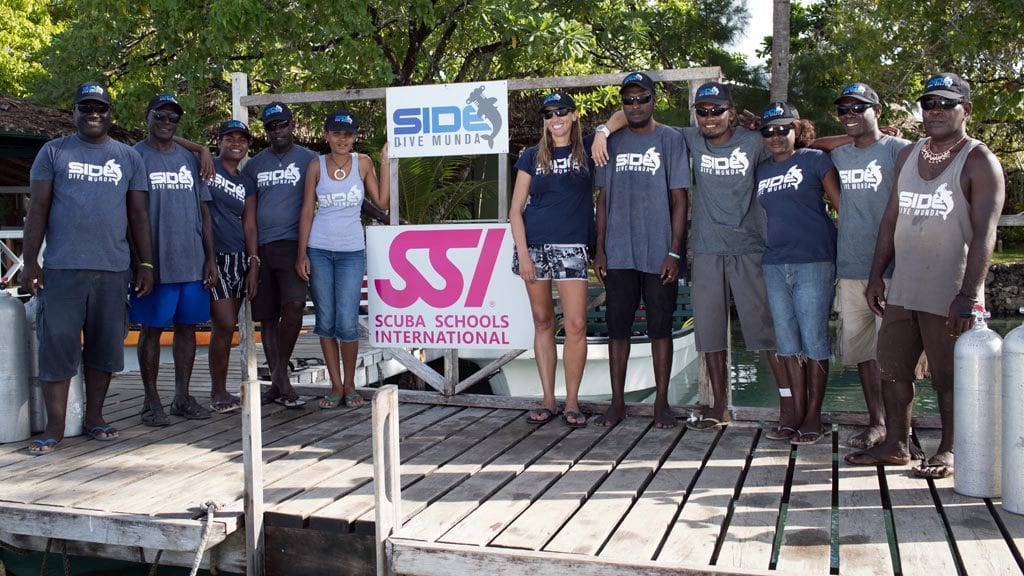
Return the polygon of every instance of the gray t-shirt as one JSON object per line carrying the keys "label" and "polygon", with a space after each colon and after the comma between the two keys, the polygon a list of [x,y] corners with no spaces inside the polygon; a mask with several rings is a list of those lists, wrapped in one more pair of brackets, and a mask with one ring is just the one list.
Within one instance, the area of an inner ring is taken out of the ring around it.
{"label": "gray t-shirt", "polygon": [[678,130],[658,124],[652,133],[636,133],[626,128],[615,133],[608,140],[609,164],[598,169],[595,178],[595,186],[606,190],[606,217],[605,249],[609,269],[633,269],[648,273],[658,274],[671,247],[671,222],[670,189],[690,188],[690,175],[685,142]]}
{"label": "gray t-shirt", "polygon": [[55,269],[77,269],[119,272],[129,269],[130,253],[127,238],[127,194],[129,190],[147,191],[148,185],[142,159],[134,149],[112,138],[101,144],[85,143],[76,134],[47,142],[39,152],[31,168],[30,179],[40,181],[52,180],[52,201],[46,226],[45,267]]}
{"label": "gray t-shirt", "polygon": [[763,253],[765,246],[765,217],[763,209],[755,200],[755,171],[758,164],[769,156],[760,134],[738,127],[728,142],[721,145],[710,144],[700,133],[698,127],[687,127],[680,129],[686,141],[693,162],[694,190],[690,197],[692,221],[691,241],[694,253],[720,255],[739,255]]}
{"label": "gray t-shirt", "polygon": [[309,164],[318,155],[302,146],[294,145],[283,155],[276,154],[270,149],[264,149],[244,166],[243,173],[255,181],[258,193],[257,225],[260,246],[279,240],[296,240],[298,236],[298,223],[303,199],[306,170]]}
{"label": "gray t-shirt", "polygon": [[[838,222],[837,272],[839,278],[865,280],[869,275],[880,222],[892,190],[896,158],[900,150],[910,142],[884,134],[877,142],[865,148],[858,148],[852,144],[841,146],[831,152],[831,158],[838,171],[841,183],[841,198]],[[891,276],[892,266],[884,275]]]}
{"label": "gray t-shirt", "polygon": [[202,279],[205,254],[203,244],[200,202],[210,202],[211,196],[207,185],[199,176],[199,163],[197,158],[181,146],[174,144],[173,149],[165,152],[156,150],[143,141],[134,146],[143,158],[149,180],[149,216],[151,225],[155,271],[157,282],[166,284],[198,281]]}

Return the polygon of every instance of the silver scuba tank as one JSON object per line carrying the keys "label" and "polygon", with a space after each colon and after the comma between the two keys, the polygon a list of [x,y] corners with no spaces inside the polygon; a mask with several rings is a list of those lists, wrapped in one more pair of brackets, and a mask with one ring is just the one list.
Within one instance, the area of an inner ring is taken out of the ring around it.
{"label": "silver scuba tank", "polygon": [[[31,433],[40,433],[44,431],[48,421],[45,400],[43,394],[42,382],[38,378],[38,340],[36,334],[36,328],[38,305],[37,297],[33,297],[25,304],[26,334],[28,347],[29,387],[30,392],[29,399],[31,419]],[[85,399],[83,370],[81,365],[76,375],[71,378],[68,394],[68,402],[65,415],[65,424],[64,437],[80,436],[84,431],[83,426],[85,407]]]}
{"label": "silver scuba tank", "polygon": [[1001,472],[1001,358],[1002,341],[998,334],[988,328],[985,319],[991,315],[980,304],[976,304],[972,313],[975,319],[974,326],[959,337],[954,347],[954,448],[955,452],[954,491],[965,496],[993,498],[1000,496]]}
{"label": "silver scuba tank", "polygon": [[29,392],[27,356],[28,352],[25,345],[25,318],[23,306],[12,294],[6,291],[4,285],[0,285],[0,443],[24,441],[30,437]]}
{"label": "silver scuba tank", "polygon": [[1003,341],[1002,354],[1002,424],[1003,428],[1002,445],[1002,508],[1016,514],[1024,514],[1024,324],[1008,333]]}

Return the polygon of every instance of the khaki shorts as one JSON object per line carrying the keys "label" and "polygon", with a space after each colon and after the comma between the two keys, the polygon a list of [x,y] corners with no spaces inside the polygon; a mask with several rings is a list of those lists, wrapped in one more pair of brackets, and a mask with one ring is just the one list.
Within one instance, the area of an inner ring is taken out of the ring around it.
{"label": "khaki shorts", "polygon": [[[881,317],[875,315],[868,305],[865,296],[865,292],[868,281],[856,279],[839,279],[836,297],[836,308],[838,315],[837,338],[837,353],[841,364],[851,366],[876,359],[877,343],[877,334],[881,324]],[[887,293],[890,280],[885,281]]]}

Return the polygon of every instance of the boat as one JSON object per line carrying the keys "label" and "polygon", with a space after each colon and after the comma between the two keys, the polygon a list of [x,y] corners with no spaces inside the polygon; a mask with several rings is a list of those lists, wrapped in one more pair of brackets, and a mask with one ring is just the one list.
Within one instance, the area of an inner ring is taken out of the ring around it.
{"label": "boat", "polygon": [[[607,334],[603,285],[589,285],[588,290],[587,360],[579,394],[582,400],[604,401],[610,398]],[[645,311],[641,307],[634,322],[634,334],[631,338],[630,360],[627,369],[625,388],[628,400],[636,400],[647,396],[655,389],[650,340],[646,333]],[[692,306],[689,287],[680,285],[676,308],[673,318],[673,359],[670,377],[675,378],[684,372],[695,373],[698,359],[693,330]],[[529,349],[507,363],[489,379],[492,393],[496,395],[518,397],[542,397],[542,392],[533,351]],[[460,357],[483,365],[503,355],[506,351],[486,349],[462,349]],[[560,333],[555,335],[559,364],[556,369],[555,396],[565,396],[564,374],[561,364],[564,336]]]}

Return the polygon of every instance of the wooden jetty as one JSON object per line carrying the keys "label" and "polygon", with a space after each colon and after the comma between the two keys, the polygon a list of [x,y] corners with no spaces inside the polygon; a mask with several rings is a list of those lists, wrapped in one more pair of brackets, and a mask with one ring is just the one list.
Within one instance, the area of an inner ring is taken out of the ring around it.
{"label": "wooden jetty", "polygon": [[[631,406],[631,417],[615,428],[569,429],[556,420],[540,427],[523,420],[531,403],[520,399],[399,392],[395,420],[401,464],[393,483],[400,486],[399,528],[388,538],[382,565],[394,574],[523,574],[544,569],[589,574],[1021,574],[1024,569],[1024,518],[1002,511],[999,502],[961,497],[952,491],[952,479],[932,482],[910,478],[907,470],[850,467],[840,458],[855,427],[835,424],[835,433],[816,445],[795,447],[765,439],[761,422],[738,422],[715,432],[653,429],[647,406]],[[117,376],[105,410],[122,437],[112,443],[69,437],[52,456],[28,457],[24,443],[0,445],[0,541],[38,551],[57,540],[70,553],[154,563],[189,566],[200,547],[204,567],[244,573],[246,560],[242,420],[236,413],[193,422],[174,417],[167,428],[146,428],[138,420],[143,395],[137,373]],[[300,410],[268,405],[262,409],[262,463],[266,574],[279,575],[375,574],[377,515],[376,507],[370,406],[320,411],[312,401]],[[199,358],[191,387],[202,400],[210,390],[206,362]],[[168,403],[173,389],[173,370],[164,366],[159,385]],[[296,356],[315,356],[315,339],[303,337]],[[917,437],[928,448],[936,443],[936,431],[920,430]],[[219,503],[211,523],[201,504]]]}

